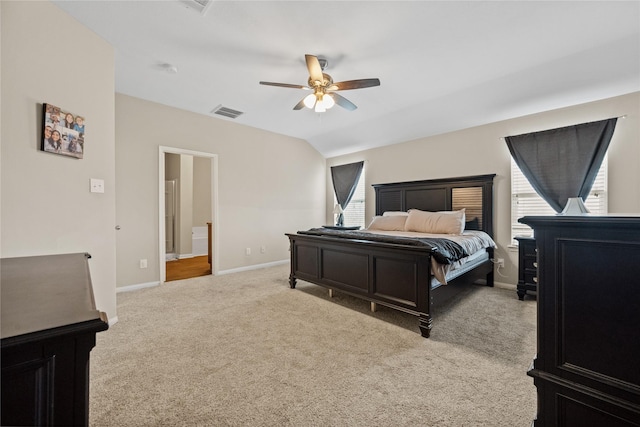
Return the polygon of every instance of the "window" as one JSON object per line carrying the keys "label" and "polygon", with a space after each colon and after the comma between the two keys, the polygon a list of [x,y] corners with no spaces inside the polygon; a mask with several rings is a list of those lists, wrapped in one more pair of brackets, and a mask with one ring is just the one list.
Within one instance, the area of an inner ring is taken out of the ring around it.
{"label": "window", "polygon": [[[344,211],[344,226],[359,226],[364,229],[365,225],[365,177],[365,170],[363,169],[358,182],[356,189],[352,198],[346,209]],[[337,203],[334,193],[334,205]]]}
{"label": "window", "polygon": [[[534,233],[530,227],[517,221],[521,217],[529,215],[556,215],[555,210],[548,205],[535,191],[512,158],[511,161],[511,182],[512,204],[511,214],[512,244],[518,244],[513,238],[516,236],[530,236]],[[607,202],[607,157],[605,156],[590,193],[585,202],[587,209],[594,214],[606,214],[608,209]]]}

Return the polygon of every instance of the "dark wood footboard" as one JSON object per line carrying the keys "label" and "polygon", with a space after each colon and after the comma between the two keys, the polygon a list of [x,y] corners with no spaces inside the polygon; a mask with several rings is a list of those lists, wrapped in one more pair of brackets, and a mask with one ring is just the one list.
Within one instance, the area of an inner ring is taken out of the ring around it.
{"label": "dark wood footboard", "polygon": [[[298,279],[332,289],[338,290],[353,296],[409,313],[418,317],[421,334],[428,339],[432,326],[432,308],[433,292],[437,292],[437,288],[431,288],[431,253],[423,248],[363,241],[339,239],[330,237],[294,234],[287,234],[290,240],[291,262],[289,281],[291,288],[295,288]],[[493,286],[493,265],[489,260],[451,282],[473,282],[479,279],[485,279],[488,286]]]}
{"label": "dark wood footboard", "polygon": [[430,253],[423,248],[407,247],[353,240],[338,239],[329,237],[288,234],[291,247],[291,259],[290,286],[294,288],[298,279],[340,291],[375,303],[391,307],[418,316],[422,335],[428,338],[432,325],[430,309]]}
{"label": "dark wood footboard", "polygon": [[[290,240],[291,266],[289,280],[291,288],[295,288],[298,279],[336,290],[379,304],[418,316],[421,335],[429,337],[432,326],[432,294],[438,290],[431,287],[431,255],[428,249],[395,244],[303,234],[287,234]],[[412,208],[433,211],[466,209],[466,229],[481,230],[493,236],[493,174],[463,177],[373,185],[376,195],[376,215],[381,215],[386,211],[406,211]],[[490,259],[450,282],[472,283],[479,279],[485,279],[488,286],[493,286],[493,249],[488,249]]]}

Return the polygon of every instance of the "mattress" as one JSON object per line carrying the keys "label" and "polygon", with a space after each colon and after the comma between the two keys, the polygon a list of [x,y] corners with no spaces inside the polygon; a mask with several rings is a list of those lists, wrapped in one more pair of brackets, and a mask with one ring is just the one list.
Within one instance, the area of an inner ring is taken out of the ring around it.
{"label": "mattress", "polygon": [[432,258],[431,270],[433,275],[432,282],[433,287],[445,284],[450,280],[463,274],[490,259],[486,248],[495,248],[496,244],[488,234],[482,231],[472,230],[465,230],[461,235],[448,235],[401,231],[388,231],[370,230],[364,229],[363,232],[393,236],[424,238],[445,238],[460,244],[470,255],[455,262],[447,265],[438,263]]}

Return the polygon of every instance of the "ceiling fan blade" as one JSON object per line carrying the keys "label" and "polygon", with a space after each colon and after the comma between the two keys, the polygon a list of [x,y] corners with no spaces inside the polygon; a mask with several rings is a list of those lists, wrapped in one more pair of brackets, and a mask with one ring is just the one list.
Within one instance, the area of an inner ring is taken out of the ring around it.
{"label": "ceiling fan blade", "polygon": [[322,83],[324,80],[323,72],[317,57],[313,55],[309,55],[305,55],[306,62],[310,77],[312,81],[318,81]]}
{"label": "ceiling fan blade", "polygon": [[260,81],[259,84],[266,85],[281,87],[310,90],[310,89],[312,89],[307,86],[298,85],[294,84],[280,83],[270,82]]}
{"label": "ceiling fan blade", "polygon": [[300,110],[305,107],[304,100],[306,97],[299,102],[299,103],[294,106],[293,110]]}
{"label": "ceiling fan blade", "polygon": [[336,93],[332,93],[328,95],[332,97],[338,105],[350,111],[357,109],[357,106],[347,99],[340,95]]}
{"label": "ceiling fan blade", "polygon": [[328,90],[345,90],[365,88],[372,87],[380,85],[380,80],[377,78],[371,78],[369,79],[362,79],[354,80],[339,82],[333,84],[326,89]]}

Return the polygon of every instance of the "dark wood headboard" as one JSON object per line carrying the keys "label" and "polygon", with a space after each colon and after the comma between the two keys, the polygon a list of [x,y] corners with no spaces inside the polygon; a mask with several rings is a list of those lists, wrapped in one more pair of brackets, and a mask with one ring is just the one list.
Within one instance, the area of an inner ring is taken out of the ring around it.
{"label": "dark wood headboard", "polygon": [[[483,230],[493,238],[493,180],[495,174],[429,180],[379,184],[373,184],[376,196],[376,215],[381,215],[386,211],[407,211],[411,209],[418,209],[428,211],[438,211],[466,209],[467,228]],[[477,219],[477,227],[471,224]]]}

